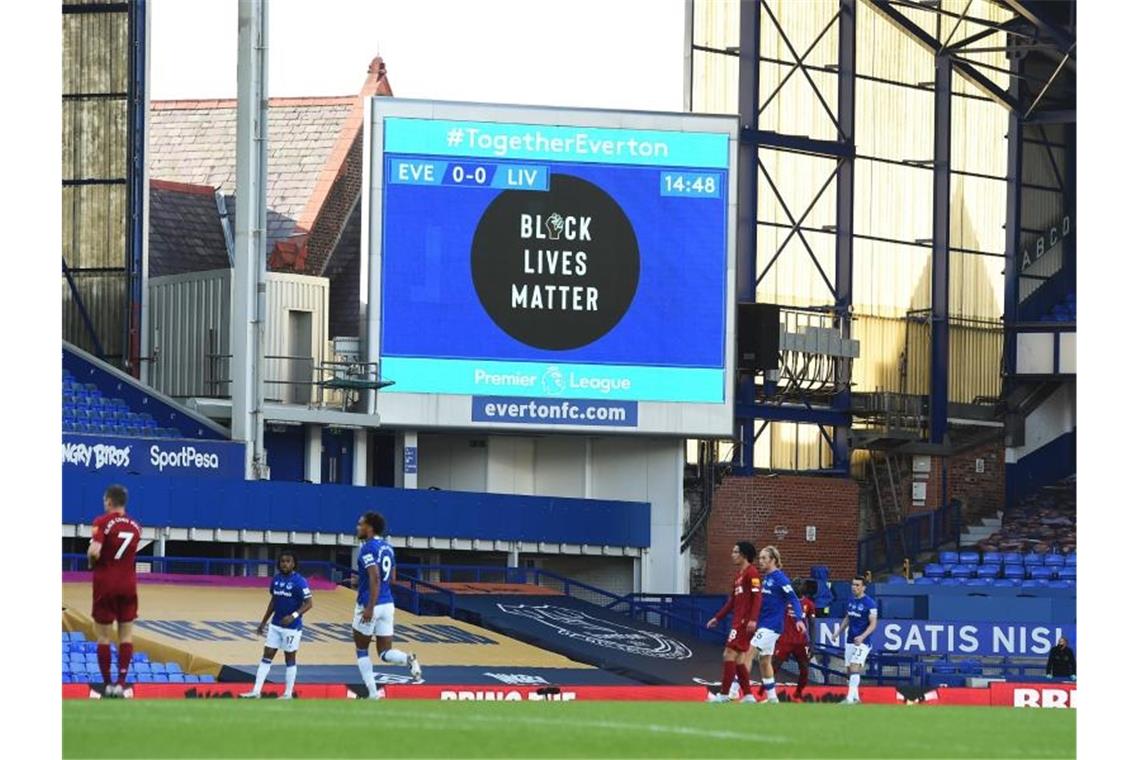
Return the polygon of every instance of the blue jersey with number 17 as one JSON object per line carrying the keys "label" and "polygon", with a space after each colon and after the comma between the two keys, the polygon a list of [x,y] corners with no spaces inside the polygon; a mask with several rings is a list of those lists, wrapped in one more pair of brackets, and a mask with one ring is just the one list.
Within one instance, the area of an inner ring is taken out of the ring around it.
{"label": "blue jersey with number 17", "polygon": [[391,584],[395,571],[394,550],[385,540],[374,538],[362,544],[357,562],[359,577],[357,604],[364,606],[368,604],[370,587],[369,567],[374,565],[378,568],[379,582],[379,590],[375,604],[393,603]]}

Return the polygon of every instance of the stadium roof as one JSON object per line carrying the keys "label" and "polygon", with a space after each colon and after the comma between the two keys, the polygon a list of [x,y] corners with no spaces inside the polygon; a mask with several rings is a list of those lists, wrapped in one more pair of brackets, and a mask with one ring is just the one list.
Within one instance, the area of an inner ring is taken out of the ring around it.
{"label": "stadium roof", "polygon": [[[322,275],[335,250],[354,210],[360,193],[361,138],[363,118],[363,96],[392,95],[382,58],[373,58],[360,94],[338,97],[270,98],[269,115],[267,252],[270,269]],[[219,189],[231,202],[235,184],[236,100],[176,100],[151,103],[148,162],[151,179]],[[153,229],[150,243],[168,252],[178,245],[157,240]]]}
{"label": "stadium roof", "polygon": [[227,242],[227,233],[223,221],[225,206],[220,204],[221,196],[213,187],[157,180],[150,182],[149,276],[154,277],[231,267],[229,248],[233,241]]}

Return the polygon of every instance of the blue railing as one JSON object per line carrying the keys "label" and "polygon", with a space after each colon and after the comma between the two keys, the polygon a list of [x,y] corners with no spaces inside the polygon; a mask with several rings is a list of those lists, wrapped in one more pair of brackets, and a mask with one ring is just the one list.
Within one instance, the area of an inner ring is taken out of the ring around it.
{"label": "blue railing", "polygon": [[948,506],[933,511],[912,516],[901,523],[870,535],[860,540],[858,547],[858,570],[878,572],[898,568],[906,558],[914,559],[919,553],[938,550],[953,541],[955,550],[959,547],[961,531],[961,504],[956,500],[952,500]]}
{"label": "blue railing", "polygon": [[[276,571],[276,559],[243,559],[208,557],[161,557],[136,555],[136,565],[149,565],[149,572],[168,574],[185,574],[214,575],[230,577],[271,577]],[[300,560],[297,568],[306,577],[318,577],[338,584],[346,582],[354,571],[349,567],[328,561]],[[86,554],[63,553],[63,571],[88,571]]]}

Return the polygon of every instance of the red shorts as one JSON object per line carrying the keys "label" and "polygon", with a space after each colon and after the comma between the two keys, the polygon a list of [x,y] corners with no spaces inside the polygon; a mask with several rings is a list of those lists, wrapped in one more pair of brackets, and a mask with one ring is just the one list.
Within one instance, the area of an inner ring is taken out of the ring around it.
{"label": "red shorts", "polygon": [[802,655],[802,659],[809,659],[807,644],[789,644],[782,641],[778,641],[773,655],[774,659],[785,661],[790,659],[798,661]]}
{"label": "red shorts", "polygon": [[747,631],[747,623],[742,625],[733,627],[730,631],[725,646],[728,648],[738,652],[745,653],[750,649],[752,634]]}
{"label": "red shorts", "polygon": [[104,625],[108,625],[114,622],[125,623],[134,621],[137,617],[138,599],[136,594],[103,593],[95,596],[93,600],[92,615],[95,622]]}

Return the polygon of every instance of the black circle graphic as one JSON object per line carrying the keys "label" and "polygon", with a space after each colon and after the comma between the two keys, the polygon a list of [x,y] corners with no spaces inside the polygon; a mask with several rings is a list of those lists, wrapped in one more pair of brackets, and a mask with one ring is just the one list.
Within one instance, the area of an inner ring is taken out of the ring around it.
{"label": "black circle graphic", "polygon": [[636,291],[641,270],[638,244],[630,221],[615,200],[593,183],[568,175],[552,174],[548,191],[503,191],[488,207],[477,225],[471,249],[472,280],[482,305],[494,322],[512,337],[532,347],[550,350],[566,350],[589,345],[610,331],[626,313]]}

